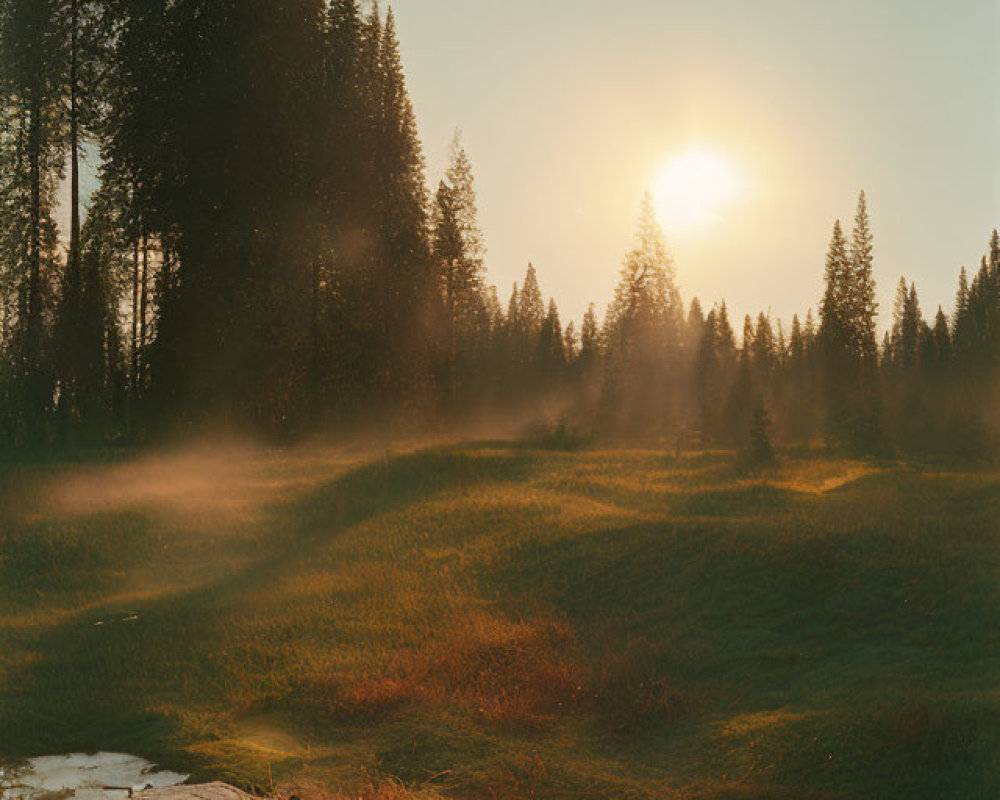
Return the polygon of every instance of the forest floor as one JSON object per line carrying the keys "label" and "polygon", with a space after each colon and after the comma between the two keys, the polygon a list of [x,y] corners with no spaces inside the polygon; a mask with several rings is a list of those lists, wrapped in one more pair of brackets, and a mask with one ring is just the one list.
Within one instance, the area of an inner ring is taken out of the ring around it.
{"label": "forest floor", "polygon": [[204,780],[226,780],[247,788],[344,797],[553,798],[996,798],[1000,789],[1000,475],[980,470],[786,456],[756,476],[739,472],[730,454],[616,450],[555,451],[504,442],[413,450],[384,461],[349,453],[266,453],[232,449],[0,468],[0,759],[100,749],[133,753]]}

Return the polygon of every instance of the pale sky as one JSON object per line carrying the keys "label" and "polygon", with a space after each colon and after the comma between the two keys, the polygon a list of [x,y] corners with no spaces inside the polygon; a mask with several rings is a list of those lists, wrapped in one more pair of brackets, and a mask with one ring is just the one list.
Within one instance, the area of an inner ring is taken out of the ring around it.
{"label": "pale sky", "polygon": [[564,318],[579,318],[591,299],[602,311],[611,297],[623,255],[630,245],[642,194],[668,159],[695,144],[728,160],[742,172],[746,186],[740,199],[695,231],[668,231],[685,302],[697,294],[706,306],[725,296],[737,321],[746,313],[769,309],[786,320],[819,302],[825,253],[835,218],[850,226],[859,189],[866,189],[875,237],[875,267],[885,324],[900,274],[916,280],[926,315],[942,303],[950,312],[960,265],[977,266],[992,228],[1000,225],[1000,0],[619,0],[394,0],[404,59],[428,162],[428,183],[433,189],[444,171],[452,130],[459,126],[475,170],[490,281],[497,284],[504,300],[531,260],[538,269],[543,292],[556,298]]}

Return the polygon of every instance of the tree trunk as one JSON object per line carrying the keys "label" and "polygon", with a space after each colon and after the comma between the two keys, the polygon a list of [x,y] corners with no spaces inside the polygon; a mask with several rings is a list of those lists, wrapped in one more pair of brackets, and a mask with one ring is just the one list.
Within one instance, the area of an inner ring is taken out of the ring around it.
{"label": "tree trunk", "polygon": [[79,276],[80,252],[80,198],[79,175],[79,119],[78,96],[78,0],[72,0],[71,7],[70,100],[71,176],[71,224],[68,263],[69,272],[75,276]]}
{"label": "tree trunk", "polygon": [[140,303],[139,299],[140,281],[140,240],[138,224],[138,215],[137,182],[133,180],[132,188],[133,220],[134,225],[132,283],[131,357],[131,367],[128,381],[129,385],[129,420],[128,425],[130,434],[134,432],[134,419],[138,397],[139,345],[139,325]]}
{"label": "tree trunk", "polygon": [[448,370],[449,392],[449,398],[451,410],[455,410],[457,403],[458,388],[457,383],[457,367],[458,343],[456,309],[456,280],[457,262],[453,258],[448,265],[447,292],[447,306],[449,337],[449,366]]}
{"label": "tree trunk", "polygon": [[145,353],[148,342],[147,327],[147,314],[149,290],[149,249],[148,232],[143,221],[142,228],[142,257],[140,303],[139,315],[140,319],[140,332],[139,336],[140,346],[140,361],[137,379],[141,391],[145,383]]}
{"label": "tree trunk", "polygon": [[320,313],[321,271],[318,257],[314,255],[311,266],[311,289],[310,352],[308,392],[309,390],[308,407],[312,424],[316,424],[322,411],[321,402],[321,392],[322,382],[320,374],[321,366],[321,326]]}
{"label": "tree trunk", "polygon": [[31,101],[29,128],[28,156],[29,162],[30,202],[29,257],[26,299],[26,318],[23,358],[23,376],[25,380],[26,434],[30,443],[38,443],[41,438],[41,419],[45,401],[44,394],[44,378],[41,373],[42,303],[41,252],[42,248],[41,145],[41,103],[36,91]]}

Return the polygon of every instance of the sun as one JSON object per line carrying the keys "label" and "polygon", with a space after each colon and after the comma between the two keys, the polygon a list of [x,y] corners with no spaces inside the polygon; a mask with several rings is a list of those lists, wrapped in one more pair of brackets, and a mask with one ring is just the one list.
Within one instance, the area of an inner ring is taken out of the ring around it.
{"label": "sun", "polygon": [[662,223],[671,231],[689,230],[718,220],[722,211],[740,196],[744,186],[742,178],[735,166],[722,156],[699,146],[692,146],[687,151],[668,160],[654,179],[651,189],[656,209]]}

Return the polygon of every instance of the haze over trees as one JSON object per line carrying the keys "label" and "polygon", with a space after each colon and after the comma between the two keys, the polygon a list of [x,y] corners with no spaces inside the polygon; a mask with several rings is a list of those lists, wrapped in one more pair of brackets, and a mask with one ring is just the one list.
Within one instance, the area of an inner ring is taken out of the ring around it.
{"label": "haze over trees", "polygon": [[[133,441],[220,425],[280,439],[374,427],[390,437],[418,430],[446,431],[489,418],[514,431],[533,421],[582,435],[698,442],[767,458],[774,442],[803,445],[820,440],[858,453],[906,452],[988,457],[997,452],[998,427],[993,408],[1000,354],[1000,245],[995,231],[977,269],[961,273],[955,306],[924,318],[915,286],[903,279],[881,346],[873,273],[874,237],[863,192],[850,233],[834,225],[819,306],[787,322],[763,313],[747,320],[738,345],[725,301],[683,304],[672,259],[649,198],[642,202],[635,243],[623,258],[619,284],[602,323],[594,305],[579,323],[564,320],[533,265],[505,299],[487,282],[472,163],[456,135],[446,176],[430,192],[391,8],[362,10],[357,0],[185,0],[0,0],[0,438],[7,447]],[[83,147],[100,156],[99,186],[83,216],[79,161]],[[70,183],[70,230],[55,225],[57,189]]]}

